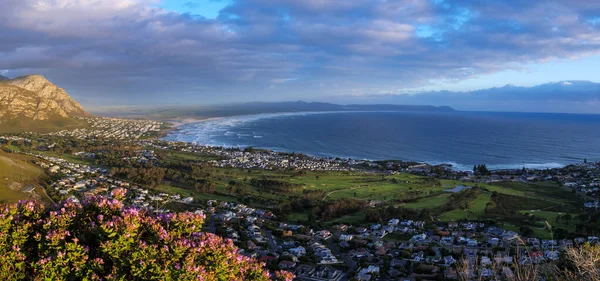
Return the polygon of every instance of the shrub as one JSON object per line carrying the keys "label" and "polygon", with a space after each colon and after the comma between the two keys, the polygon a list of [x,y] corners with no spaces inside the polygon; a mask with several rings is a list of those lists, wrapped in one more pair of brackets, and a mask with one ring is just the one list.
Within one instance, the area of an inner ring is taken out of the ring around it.
{"label": "shrub", "polygon": [[[91,197],[80,203],[68,200],[56,206],[48,207],[29,201],[25,201],[10,205],[0,205],[0,279],[5,280],[268,280],[272,278],[280,280],[291,280],[294,276],[286,272],[278,272],[272,277],[262,264],[239,254],[230,240],[225,240],[215,235],[201,232],[204,216],[190,212],[170,214],[153,215],[137,209],[125,207],[119,200],[102,197]],[[114,197],[119,198],[121,194],[115,193]]]}

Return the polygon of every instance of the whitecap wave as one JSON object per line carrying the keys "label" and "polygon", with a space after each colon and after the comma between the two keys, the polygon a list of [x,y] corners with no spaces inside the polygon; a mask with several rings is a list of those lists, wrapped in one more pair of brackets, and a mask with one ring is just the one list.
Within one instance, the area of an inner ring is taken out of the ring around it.
{"label": "whitecap wave", "polygon": [[368,111],[322,111],[318,112],[302,112],[280,113],[269,113],[217,118],[212,118],[182,125],[178,130],[172,132],[163,139],[171,141],[193,142],[200,145],[213,146],[238,147],[245,147],[248,145],[242,144],[228,144],[217,140],[218,137],[227,136],[235,136],[242,138],[252,136],[242,133],[238,133],[235,129],[253,122],[266,119],[287,118],[298,116],[316,115],[323,114],[342,114],[347,113],[370,112]]}

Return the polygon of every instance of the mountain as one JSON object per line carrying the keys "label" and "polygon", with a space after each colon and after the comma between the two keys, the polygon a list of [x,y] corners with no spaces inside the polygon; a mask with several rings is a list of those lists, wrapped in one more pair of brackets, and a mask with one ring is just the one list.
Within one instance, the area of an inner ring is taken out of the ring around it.
{"label": "mountain", "polygon": [[585,81],[560,81],[528,87],[511,85],[471,91],[440,91],[422,92],[413,94],[385,95],[377,95],[353,97],[354,101],[362,103],[417,104],[447,105],[460,110],[493,111],[553,112],[576,113],[591,113],[598,114],[600,110],[600,83]]}
{"label": "mountain", "polygon": [[64,89],[58,87],[42,76],[38,75],[31,75],[5,80],[0,82],[0,132],[11,132],[32,131],[45,132],[59,130],[69,127],[79,127],[83,125],[83,121],[72,118],[90,116],[79,103],[74,100],[66,93]]}
{"label": "mountain", "polygon": [[58,117],[77,117],[90,116],[79,103],[75,101],[66,93],[64,89],[58,87],[40,75],[30,75],[4,81],[0,83],[0,120],[4,120],[18,118],[22,118],[34,120],[47,120]]}
{"label": "mountain", "polygon": [[9,80],[9,78],[5,77],[0,75],[0,82],[3,81]]}
{"label": "mountain", "polygon": [[298,102],[258,102],[231,104],[208,106],[200,106],[165,108],[155,111],[152,115],[155,117],[169,118],[182,117],[216,117],[270,113],[299,112],[338,111],[422,111],[451,112],[455,110],[446,106],[410,105],[376,104],[359,104],[341,105],[329,103],[296,101]]}

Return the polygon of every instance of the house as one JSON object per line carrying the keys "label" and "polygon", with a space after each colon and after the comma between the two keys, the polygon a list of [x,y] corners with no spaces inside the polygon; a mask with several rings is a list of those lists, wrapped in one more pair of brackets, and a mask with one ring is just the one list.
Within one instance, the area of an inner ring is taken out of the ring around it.
{"label": "house", "polygon": [[499,238],[493,237],[494,238],[490,238],[488,242],[492,247],[496,247],[498,246],[500,242]]}
{"label": "house", "polygon": [[452,256],[448,255],[443,258],[443,264],[446,266],[450,266],[455,263],[456,263],[456,261]]}
{"label": "house", "polygon": [[316,234],[317,238],[325,240],[330,238],[332,235],[330,231],[328,230],[320,230],[322,231],[317,231]]}
{"label": "house", "polygon": [[454,238],[449,236],[446,236],[441,238],[439,243],[441,244],[439,245],[452,245],[454,241]]}
{"label": "house", "polygon": [[304,247],[300,246],[297,246],[299,247],[289,249],[289,252],[293,255],[297,257],[300,257],[306,255],[306,249]]}
{"label": "house", "polygon": [[485,256],[484,255],[481,259],[480,265],[481,264],[483,266],[488,266],[492,265],[492,261],[489,257]]}
{"label": "house", "polygon": [[479,271],[479,276],[485,279],[488,278],[490,278],[494,276],[494,271],[492,269],[488,268],[481,268]]}
{"label": "house", "polygon": [[544,254],[545,258],[549,260],[553,260],[554,261],[559,259],[560,255],[559,251],[555,250],[551,250],[553,251],[545,251]]}
{"label": "house", "polygon": [[381,228],[382,227],[381,224],[373,224],[375,225],[371,225],[370,228],[372,230],[377,230]]}
{"label": "house", "polygon": [[341,234],[339,238],[339,240],[348,242],[352,240],[353,239],[353,235],[351,235]]}

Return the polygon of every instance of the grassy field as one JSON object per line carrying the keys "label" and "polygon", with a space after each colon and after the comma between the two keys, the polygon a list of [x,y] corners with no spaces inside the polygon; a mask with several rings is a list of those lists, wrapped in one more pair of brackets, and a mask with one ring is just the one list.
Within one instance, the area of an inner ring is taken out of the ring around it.
{"label": "grassy field", "polygon": [[[533,183],[508,182],[489,184],[473,183],[454,180],[438,180],[407,174],[386,175],[356,172],[270,171],[254,169],[212,168],[210,173],[215,182],[215,191],[222,195],[202,194],[185,186],[161,185],[157,189],[194,197],[199,200],[214,199],[230,201],[239,201],[250,198],[244,202],[253,207],[273,207],[284,201],[303,196],[301,192],[291,193],[261,190],[251,185],[252,179],[268,179],[295,184],[305,190],[322,192],[316,200],[333,201],[349,198],[367,201],[385,201],[395,206],[414,210],[429,209],[435,221],[456,221],[464,219],[477,220],[493,220],[501,224],[528,226],[537,234],[544,234],[544,225],[546,220],[556,221],[557,212],[568,212],[575,216],[580,212],[581,201],[576,195],[551,182]],[[474,197],[453,205],[450,201],[452,193],[445,191],[458,185],[479,186],[479,192]],[[367,224],[364,211],[327,220],[327,224],[347,223],[352,224]],[[175,161],[204,161],[209,159],[203,155],[189,153],[169,153],[165,156]],[[307,222],[311,208],[294,210],[286,216],[289,222]],[[227,188],[229,180],[234,180],[247,187],[247,192],[243,195],[230,194]],[[572,231],[574,226],[561,221],[556,226]],[[524,214],[536,212],[535,218]],[[447,210],[442,213],[437,212],[442,207]]]}
{"label": "grassy field", "polygon": [[44,121],[34,120],[29,120],[22,118],[8,120],[0,124],[0,133],[11,133],[28,132],[45,133],[80,128],[84,128],[88,127],[87,122],[77,119],[57,116]]}
{"label": "grassy field", "polygon": [[[0,203],[13,203],[20,200],[35,199],[39,198],[42,202],[46,202],[50,201],[43,190],[39,185],[41,177],[45,175],[43,171],[36,166],[30,163],[31,158],[22,155],[12,154],[8,154],[0,152]],[[29,185],[33,185],[37,187],[32,194],[23,192],[20,190]]]}
{"label": "grassy field", "polygon": [[534,216],[539,219],[537,225],[542,228],[545,226],[545,222],[548,222],[552,227],[557,228],[561,228],[565,229],[569,231],[574,231],[576,223],[574,218],[578,215],[573,213],[568,214],[571,216],[571,220],[567,220],[561,219],[557,220],[557,217],[564,217],[567,213],[560,212],[556,212],[542,211],[532,210],[534,211],[520,211],[522,214]]}
{"label": "grassy field", "polygon": [[[428,209],[425,215],[439,221],[456,221],[464,219],[493,220],[501,224],[526,225],[536,232],[544,231],[545,221],[551,221],[563,229],[573,230],[574,226],[564,221],[555,222],[559,212],[567,212],[574,216],[581,212],[581,200],[575,195],[552,182],[536,183],[526,183],[512,182],[486,184],[434,179],[407,174],[387,175],[361,172],[313,171],[273,171],[254,169],[203,167],[199,174],[206,174],[214,184],[215,194],[206,194],[195,190],[193,183],[174,182],[164,181],[153,189],[160,192],[176,193],[185,196],[192,196],[198,202],[214,199],[222,201],[241,202],[253,207],[277,209],[280,205],[295,203],[302,208],[289,211],[285,214],[289,222],[307,222],[315,206],[331,201],[350,198],[367,201],[384,201],[390,205],[416,211]],[[214,156],[186,152],[158,151],[160,159],[174,163],[191,162],[195,164],[209,160],[216,160]],[[367,210],[332,218],[324,223],[369,224],[365,219]],[[271,190],[264,187],[254,186],[254,182],[259,179],[293,184],[289,192],[279,191],[275,188]],[[479,186],[479,191],[458,196],[446,191],[458,185]],[[76,163],[87,163],[85,159],[69,155],[52,155],[65,158]],[[229,187],[232,181],[234,186],[242,187],[241,194]],[[305,204],[300,200],[312,200],[313,204]],[[302,191],[315,191],[310,193]]]}
{"label": "grassy field", "polygon": [[451,193],[444,193],[430,197],[426,197],[415,202],[409,203],[400,204],[399,207],[400,206],[411,209],[427,209],[436,208],[441,206],[447,203]]}
{"label": "grassy field", "polygon": [[330,224],[359,224],[364,222],[365,218],[365,214],[362,212],[358,212],[353,214],[344,216],[331,220],[326,223]]}
{"label": "grassy field", "polygon": [[447,212],[440,215],[438,219],[442,221],[457,221],[463,219],[483,219],[485,216],[486,207],[490,201],[490,193],[484,193],[478,195],[475,199],[469,202],[469,206],[468,210],[462,210],[458,209]]}
{"label": "grassy field", "polygon": [[[580,212],[581,200],[575,195],[552,182],[530,183],[508,182],[504,183],[484,184],[447,180],[432,181],[428,179],[410,174],[382,175],[367,173],[345,172],[301,172],[252,170],[227,168],[215,168],[212,174],[217,180],[217,192],[226,193],[227,181],[231,179],[246,183],[253,178],[267,178],[297,184],[307,190],[324,191],[323,201],[333,201],[346,198],[352,198],[368,201],[388,201],[396,206],[414,210],[429,209],[435,214],[436,209],[446,205],[452,193],[444,191],[458,185],[479,186],[480,190],[476,197],[466,202],[469,211],[457,208],[438,215],[434,219],[442,221],[455,221],[463,219],[489,219],[501,222],[514,222],[524,218],[523,212],[534,210],[552,213],[560,211],[569,212],[575,215]],[[267,200],[273,203],[287,199],[292,194],[269,192],[250,187],[250,196]],[[331,220],[327,223],[365,223],[363,211]],[[308,217],[308,210],[299,210],[288,215],[290,221],[306,221]],[[531,225],[532,228],[541,227],[545,219],[556,220],[552,216],[542,213]],[[194,155],[174,155],[174,157],[194,159]],[[229,200],[235,199],[236,195],[232,195]],[[566,229],[572,229],[564,225],[560,225]]]}

